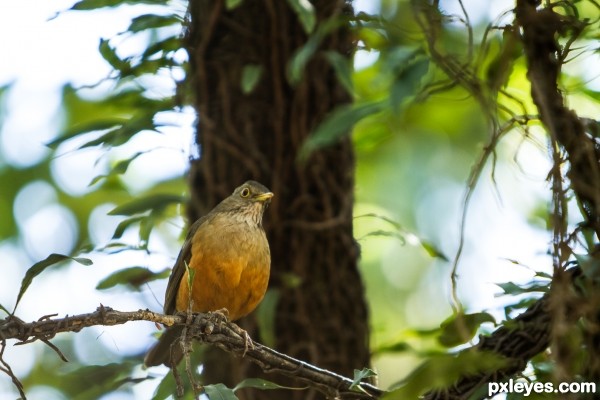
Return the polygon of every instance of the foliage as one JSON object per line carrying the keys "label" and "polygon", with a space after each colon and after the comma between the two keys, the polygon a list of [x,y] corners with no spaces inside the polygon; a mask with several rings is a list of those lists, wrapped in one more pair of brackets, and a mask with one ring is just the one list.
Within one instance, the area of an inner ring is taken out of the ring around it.
{"label": "foliage", "polygon": [[[509,17],[471,20],[458,1],[457,14],[435,9],[428,2],[382,1],[380,10],[317,24],[312,3],[300,0],[288,0],[309,38],[288,62],[288,80],[292,86],[301,81],[307,62],[321,55],[336,69],[337,77],[353,96],[354,103],[335,109],[314,131],[298,158],[305,161],[312,151],[334,144],[351,131],[358,155],[356,237],[363,248],[363,270],[373,314],[375,363],[392,356],[409,361],[405,370],[380,371],[384,387],[396,382],[387,398],[413,398],[432,389],[448,386],[460,375],[493,371],[504,363],[494,354],[455,351],[498,323],[508,327],[516,311],[524,309],[549,290],[552,274],[537,263],[527,282],[497,282],[504,304],[485,311],[461,287],[459,263],[463,246],[487,248],[482,234],[494,230],[480,221],[496,220],[480,209],[494,202],[471,202],[478,184],[500,193],[507,174],[517,163],[525,170],[528,161],[519,159],[521,149],[531,155],[538,141],[547,142],[531,95],[517,27]],[[183,179],[176,178],[154,183],[138,193],[124,179],[138,161],[155,149],[137,149],[124,156],[118,151],[147,133],[161,134],[169,125],[163,117],[169,113],[178,112],[190,102],[184,80],[173,83],[173,75],[186,72],[187,64],[182,52],[183,11],[166,1],[81,0],[68,11],[108,9],[143,3],[158,7],[133,18],[127,30],[116,37],[100,39],[98,51],[114,72],[97,86],[108,84],[111,89],[100,98],[91,97],[66,83],[62,93],[64,120],[61,134],[46,144],[52,151],[37,164],[23,170],[0,161],[3,194],[0,198],[0,240],[19,236],[19,225],[11,208],[22,187],[35,180],[44,180],[56,191],[59,202],[74,213],[79,234],[71,255],[52,254],[26,270],[14,308],[37,277],[57,262],[70,259],[88,266],[91,262],[75,255],[88,251],[111,253],[129,250],[152,252],[151,235],[176,217],[176,207],[185,202]],[[572,28],[559,33],[565,64],[560,87],[591,121],[589,130],[593,136],[600,95],[582,72],[594,51],[588,43],[597,37],[598,6],[593,1],[557,2],[553,7],[572,22]],[[46,353],[23,380],[26,385],[54,385],[60,378],[63,395],[95,398],[115,390],[131,391],[132,386],[154,376],[137,377],[140,357],[128,356],[107,365],[76,365],[71,369],[57,366]],[[104,158],[110,159],[105,171],[90,180],[88,191],[79,197],[62,188],[52,175],[52,161],[67,144],[74,152],[102,148]],[[586,228],[584,215],[570,210],[570,255],[562,262],[580,266],[588,279],[598,281],[598,261],[589,255],[598,242]],[[319,44],[329,32],[349,22],[361,46],[357,56],[376,59],[355,71],[342,54],[319,54]],[[149,282],[167,277],[168,270],[131,265],[108,274],[96,285],[101,291],[121,287],[143,291]],[[519,217],[525,220],[542,220],[543,230],[531,224],[524,229],[549,237],[556,223],[550,211],[550,194],[537,196]],[[109,215],[120,217],[107,243],[92,243],[87,230],[93,210],[103,204],[110,205]],[[248,379],[231,388],[221,384],[203,386],[208,398],[237,398],[235,392],[243,388],[289,390],[272,382]],[[266,345],[275,343],[272,318],[279,294],[270,292],[258,315]],[[530,360],[531,379],[551,380],[554,366],[545,354]],[[261,66],[249,64],[243,70],[240,86],[244,93],[253,92],[264,74]],[[144,47],[138,54],[122,55],[118,37],[146,37]],[[155,398],[164,398],[174,391],[175,381],[167,373],[156,389]],[[487,257],[476,264],[493,263],[493,268],[522,268],[525,263],[510,260],[501,265]],[[489,278],[491,266],[481,276],[475,267],[461,272],[473,281]],[[153,90],[159,79],[171,80],[167,96]],[[509,207],[523,199],[509,197],[524,187],[508,183]],[[355,372],[356,384],[375,375],[367,368]],[[234,10],[241,1],[226,1],[227,9]],[[138,228],[135,243],[130,243],[132,228]],[[0,89],[0,100],[10,90],[10,85]],[[567,207],[577,210],[575,196]],[[472,211],[479,221],[468,220]],[[438,289],[451,286],[450,294]]]}
{"label": "foliage", "polygon": [[[0,168],[3,184],[0,206],[3,222],[0,228],[0,239],[9,241],[24,234],[22,217],[12,212],[13,205],[30,182],[42,182],[51,189],[57,203],[66,208],[75,218],[75,241],[68,246],[69,255],[54,254],[34,263],[24,274],[14,307],[24,299],[35,299],[36,281],[43,281],[51,266],[61,262],[62,273],[71,266],[63,261],[74,261],[95,270],[102,268],[104,277],[97,284],[97,289],[115,291],[122,285],[147,293],[149,282],[168,277],[170,269],[133,265],[118,269],[118,263],[107,267],[104,262],[95,262],[99,255],[144,251],[150,254],[157,252],[151,241],[151,235],[166,237],[164,223],[178,223],[176,207],[185,202],[185,183],[179,176],[165,180],[147,179],[151,183],[138,188],[131,185],[131,174],[140,174],[136,164],[147,155],[160,149],[130,145],[146,135],[163,135],[164,130],[177,126],[168,121],[170,113],[180,114],[185,91],[173,77],[185,75],[186,60],[181,53],[184,9],[182,4],[159,1],[138,2],[81,0],[55,18],[81,11],[92,12],[99,9],[111,9],[115,12],[129,4],[147,4],[155,8],[142,7],[146,12],[132,18],[128,28],[117,36],[100,40],[98,50],[104,61],[114,69],[112,74],[92,87],[75,88],[67,82],[62,89],[61,133],[45,143],[49,151],[39,162],[24,169],[1,161]],[[132,386],[150,378],[133,377],[135,369],[139,367],[139,356],[130,362],[127,356],[115,356],[116,363],[90,364],[77,355],[69,341],[63,339],[57,344],[71,362],[68,367],[51,352],[46,352],[26,376],[20,376],[27,389],[37,386],[54,386],[70,398],[96,398],[115,391],[130,391]],[[56,161],[75,153],[97,154],[95,165],[103,172],[89,179],[89,186],[78,193],[65,187],[54,172]],[[93,217],[98,209],[108,209],[107,215],[120,221],[113,226],[113,236],[99,240],[90,236],[91,232],[106,225]],[[116,43],[124,40],[140,40],[144,46],[139,53],[124,56]],[[0,90],[0,99],[12,89],[10,84]],[[9,304],[3,304],[0,308],[9,315]],[[137,239],[132,234],[138,229]],[[55,382],[64,382],[59,388]],[[172,241],[177,235],[169,234]]]}
{"label": "foliage", "polygon": [[92,264],[91,260],[84,258],[76,258],[67,256],[60,254],[53,253],[43,260],[36,263],[28,269],[23,279],[13,312],[15,311],[22,297],[23,296],[35,277],[42,273],[47,268],[55,264],[69,259],[88,266]]}

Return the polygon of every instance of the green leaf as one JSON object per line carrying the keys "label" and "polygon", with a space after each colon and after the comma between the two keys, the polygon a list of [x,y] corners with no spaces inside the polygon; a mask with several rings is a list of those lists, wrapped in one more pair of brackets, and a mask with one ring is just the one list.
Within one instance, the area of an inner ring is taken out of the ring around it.
{"label": "green leaf", "polygon": [[364,391],[360,386],[361,383],[363,379],[376,376],[378,375],[372,370],[368,368],[364,368],[361,370],[354,369],[354,375],[352,384],[350,385],[350,389],[356,391]]}
{"label": "green leaf", "polygon": [[535,274],[536,277],[539,277],[550,280],[552,279],[552,275],[548,273],[541,271],[536,271]]}
{"label": "green leaf", "polygon": [[303,72],[306,66],[318,49],[323,38],[331,31],[339,26],[340,22],[335,19],[331,19],[319,25],[317,29],[309,38],[304,45],[297,50],[291,58],[288,65],[288,79],[291,84],[297,84],[302,78]]}
{"label": "green leaf", "polygon": [[16,309],[22,297],[32,282],[34,278],[40,274],[46,269],[51,266],[66,260],[71,260],[83,265],[88,266],[94,264],[91,260],[86,258],[72,257],[60,254],[53,253],[45,259],[34,264],[28,269],[22,281],[20,290],[18,294],[13,313]]}
{"label": "green leaf", "polygon": [[245,388],[253,388],[263,390],[281,389],[296,390],[304,390],[308,389],[308,386],[304,387],[290,387],[279,385],[273,382],[264,379],[256,378],[247,378],[238,384],[233,390],[234,392],[240,389]]}
{"label": "green leaf", "polygon": [[238,399],[233,390],[221,383],[211,385],[205,385],[203,386],[205,394],[207,395],[210,400],[238,400]]}
{"label": "green leaf", "polygon": [[61,144],[66,141],[79,135],[96,131],[106,130],[114,128],[127,122],[127,119],[121,118],[115,118],[107,120],[94,121],[83,124],[79,124],[68,130],[56,139],[46,144],[49,148],[55,149]]}
{"label": "green leaf", "polygon": [[10,82],[0,86],[0,100],[2,100],[8,93],[11,89],[13,87],[14,81],[12,81]]}
{"label": "green leaf", "polygon": [[253,64],[249,64],[244,67],[242,71],[241,84],[241,89],[244,94],[248,94],[252,92],[256,86],[259,81],[262,74],[263,69],[261,65]]}
{"label": "green leaf", "polygon": [[508,282],[504,283],[497,283],[496,285],[500,287],[505,293],[495,296],[508,295],[518,295],[526,293],[540,292],[544,293],[548,291],[549,287],[549,282],[534,282],[527,286],[521,286],[516,284],[512,282]]}
{"label": "green leaf", "polygon": [[108,254],[115,254],[126,251],[138,251],[147,250],[146,248],[138,245],[130,245],[125,243],[117,242],[111,242],[106,245],[97,249],[98,251],[102,251]]}
{"label": "green leaf", "polygon": [[[114,129],[121,126],[141,114],[153,114],[159,111],[173,109],[173,98],[151,99],[144,96],[144,90],[138,87],[125,86],[121,88],[114,94],[102,99],[91,99],[83,98],[70,85],[65,85],[63,89],[63,103],[65,110],[65,120],[66,132],[60,134],[59,142],[86,132]],[[93,124],[104,124],[99,126]]]}
{"label": "green leaf", "polygon": [[101,398],[108,393],[115,392],[122,385],[135,381],[130,376],[135,363],[129,362],[123,362],[119,363],[112,363],[101,365],[93,365],[79,366],[79,368],[72,368],[65,373],[57,371],[57,376],[54,377],[54,382],[60,381],[65,386],[61,388],[65,397],[73,400],[96,399]]}
{"label": "green leaf", "polygon": [[293,289],[299,287],[303,282],[303,278],[301,277],[297,274],[293,272],[283,272],[279,275],[279,279],[281,280],[282,285],[284,288]]}
{"label": "green leaf", "polygon": [[[516,310],[523,310],[533,305],[533,303],[537,301],[537,299],[532,297],[528,297],[526,298],[521,300],[516,303],[511,304],[504,306],[504,308],[506,319],[509,319],[512,312]],[[503,326],[508,326],[508,324],[512,321],[506,321]]]}
{"label": "green leaf", "polygon": [[383,215],[372,213],[367,213],[365,214],[359,215],[353,218],[355,218],[355,219],[367,217],[370,217],[382,220],[394,226],[397,230],[401,231],[405,231],[402,225],[394,220],[390,218]]}
{"label": "green leaf", "polygon": [[320,35],[318,30],[315,34],[311,36],[305,44],[295,52],[290,61],[288,67],[288,78],[291,84],[297,84],[302,78],[305,67],[317,50],[322,39],[322,35]]}
{"label": "green leaf", "polygon": [[88,187],[92,186],[99,182],[100,180],[108,178],[110,175],[110,174],[108,175],[100,175],[96,176],[92,179],[88,185]]}
{"label": "green leaf", "polygon": [[116,53],[115,48],[111,47],[109,40],[105,39],[100,39],[99,50],[100,53],[104,59],[106,61],[116,70],[121,71],[129,67],[129,63],[122,60]]}
{"label": "green leaf", "polygon": [[390,105],[395,108],[401,105],[404,100],[410,96],[414,95],[421,84],[421,80],[428,71],[429,67],[429,60],[425,58],[422,58],[404,67],[397,77],[396,80],[392,86],[390,96]]}
{"label": "green leaf", "polygon": [[8,315],[12,314],[1,304],[0,305],[0,310],[1,310],[7,314]]}
{"label": "green leaf", "polygon": [[459,377],[494,371],[506,365],[506,359],[494,353],[477,351],[464,351],[457,354],[445,354],[432,356],[410,373],[408,377],[393,385],[394,390],[387,393],[380,399],[385,400],[398,400],[415,399],[428,390],[445,388],[453,384]]}
{"label": "green leaf", "polygon": [[496,285],[500,287],[504,292],[504,294],[514,295],[523,293],[523,291],[522,287],[512,282],[506,282],[504,283],[497,283]]}
{"label": "green leaf", "polygon": [[142,59],[146,59],[158,53],[166,54],[167,53],[176,51],[182,48],[182,39],[178,36],[170,36],[147,47],[147,48],[142,55]]}
{"label": "green leaf", "polygon": [[356,19],[365,22],[364,24],[359,24],[355,30],[356,39],[363,43],[365,50],[371,51],[372,50],[386,50],[386,52],[398,45],[398,42],[389,37],[389,29],[394,22],[385,22],[380,16],[370,15],[361,11],[356,17]]}
{"label": "green leaf", "polygon": [[191,306],[193,300],[191,296],[193,292],[193,286],[196,270],[197,269],[190,269],[188,263],[184,259],[184,263],[185,269],[187,273],[187,282],[189,290],[188,291],[188,309],[192,307]]}
{"label": "green leaf", "polygon": [[[63,142],[80,135],[97,131],[108,131],[80,146],[80,149],[101,144],[106,145],[118,146],[125,143],[136,134],[145,130],[156,131],[157,125],[153,123],[155,113],[172,108],[173,104],[171,100],[154,101],[147,99],[140,95],[132,92],[128,92],[121,95],[124,97],[117,96],[111,97],[116,102],[110,107],[115,107],[119,108],[120,103],[133,102],[137,104],[128,104],[124,107],[133,107],[138,111],[137,114],[130,114],[117,111],[110,111],[111,116],[97,120],[87,121],[83,123],[76,123],[73,128],[69,129],[56,139],[48,143],[47,146],[54,149]],[[102,102],[95,105],[98,109],[103,107]],[[88,110],[91,112],[99,110]]]}
{"label": "green leaf", "polygon": [[127,30],[130,32],[134,33],[149,29],[154,29],[169,26],[176,24],[180,24],[182,22],[179,16],[174,14],[164,15],[149,14],[145,14],[140,16],[133,18]]}
{"label": "green leaf", "polygon": [[117,239],[121,238],[126,229],[133,224],[139,222],[145,218],[144,216],[138,216],[134,217],[128,218],[120,222],[116,228],[114,233],[112,237],[112,239]]}
{"label": "green leaf", "polygon": [[157,209],[153,209],[148,216],[143,218],[140,223],[139,230],[139,238],[142,247],[147,248],[147,247],[151,233],[155,225],[156,220],[158,219],[158,215],[161,211],[161,208]]}
{"label": "green leaf", "polygon": [[453,347],[467,342],[473,338],[482,323],[489,322],[496,324],[494,317],[488,313],[480,312],[482,313],[464,314],[460,313],[452,316],[441,324],[441,333],[438,339],[439,343],[447,347]]}
{"label": "green leaf", "polygon": [[383,345],[374,349],[373,349],[372,353],[376,355],[387,353],[401,353],[413,350],[411,346],[407,342],[401,341],[403,342],[398,342],[390,344]]}
{"label": "green leaf", "polygon": [[367,116],[383,111],[387,104],[383,101],[374,101],[372,102],[355,103],[347,105],[343,105],[333,110],[308,138],[303,144],[299,154],[300,160],[306,160],[313,151],[334,143],[345,135],[349,135],[354,125]]}
{"label": "green leaf", "polygon": [[309,34],[313,31],[316,24],[316,15],[314,7],[308,0],[286,0],[290,6],[294,11],[298,17],[302,25],[305,32]]}
{"label": "green leaf", "polygon": [[259,331],[261,343],[269,347],[275,347],[276,340],[275,325],[275,317],[277,305],[279,303],[280,295],[280,290],[272,288],[267,291],[257,310],[256,315]]}
{"label": "green leaf", "polygon": [[229,10],[231,10],[237,7],[241,4],[243,0],[226,0],[226,8]]}
{"label": "green leaf", "polygon": [[586,224],[585,223],[581,223],[577,225],[579,229],[580,229],[582,237],[585,243],[585,247],[588,252],[592,252],[596,245],[595,238],[595,231],[589,227],[585,226],[581,226]]}
{"label": "green leaf", "polygon": [[332,66],[341,85],[346,89],[348,93],[353,93],[354,89],[352,81],[352,61],[347,57],[335,51],[328,51],[324,53],[326,58]]}
{"label": "green leaf", "polygon": [[504,27],[502,35],[502,41],[499,53],[496,56],[489,64],[486,71],[486,84],[491,90],[495,92],[506,85],[511,74],[516,60],[521,57],[523,53],[520,36],[519,29],[509,25]]}
{"label": "green leaf", "polygon": [[402,233],[395,231],[379,230],[375,230],[369,232],[360,238],[361,239],[368,237],[390,237],[394,238],[399,239],[402,245],[406,244],[406,239]]}
{"label": "green leaf", "polygon": [[148,59],[142,59],[136,64],[131,66],[126,69],[122,70],[120,76],[121,80],[128,77],[138,77],[144,75],[156,75],[160,69],[170,69],[179,66],[180,64],[175,62],[172,58],[170,58],[165,55],[160,55],[158,58],[150,60]]}
{"label": "green leaf", "polygon": [[152,397],[152,400],[164,400],[168,398],[173,398],[173,394],[177,390],[176,387],[177,386],[172,373],[166,373],[159,384],[156,389]]}
{"label": "green leaf", "polygon": [[586,254],[573,254],[584,275],[584,276],[597,283],[600,279],[600,260]]}
{"label": "green leaf", "polygon": [[88,186],[92,186],[100,180],[119,175],[125,174],[131,162],[141,155],[147,152],[137,152],[130,157],[130,158],[123,160],[118,161],[115,165],[107,175],[101,175],[94,177]]}
{"label": "green leaf", "polygon": [[156,131],[156,127],[153,121],[154,113],[145,113],[131,119],[121,126],[114,129],[93,140],[87,142],[78,148],[81,149],[99,145],[110,146],[119,146],[128,142],[133,136],[142,131],[147,130]]}
{"label": "green leaf", "polygon": [[419,239],[421,245],[430,256],[439,258],[445,261],[449,261],[448,257],[437,248],[436,246],[429,242]]}
{"label": "green leaf", "polygon": [[145,212],[149,210],[163,209],[172,204],[180,204],[184,203],[186,199],[184,196],[169,194],[151,194],[116,207],[112,210],[108,212],[108,215],[121,215],[130,216],[136,214]]}
{"label": "green leaf", "polygon": [[440,258],[445,261],[449,261],[447,257],[433,244],[408,231],[402,227],[402,225],[388,217],[372,213],[368,213],[366,214],[357,216],[354,218],[373,217],[382,220],[392,225],[398,232],[379,230],[372,231],[363,236],[359,240],[366,237],[375,236],[393,237],[399,239],[403,245],[408,242],[412,245],[420,244],[430,256]]}
{"label": "green leaf", "polygon": [[110,288],[120,284],[125,285],[133,289],[138,290],[143,285],[154,280],[167,278],[172,270],[169,267],[158,272],[153,272],[147,268],[137,266],[120,270],[113,273],[104,279],[100,281],[96,287],[97,290],[102,290]]}
{"label": "green leaf", "polygon": [[143,4],[166,5],[168,2],[168,0],[81,0],[73,5],[69,10],[90,10],[102,8],[107,7],[115,7],[126,4]]}

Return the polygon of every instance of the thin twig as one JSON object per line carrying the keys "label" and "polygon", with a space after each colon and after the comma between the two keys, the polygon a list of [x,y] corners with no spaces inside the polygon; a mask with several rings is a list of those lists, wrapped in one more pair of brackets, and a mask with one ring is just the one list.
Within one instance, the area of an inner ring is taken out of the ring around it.
{"label": "thin twig", "polygon": [[25,399],[24,387],[20,380],[17,377],[12,370],[9,364],[5,361],[3,357],[6,346],[6,340],[0,332],[0,337],[2,337],[0,344],[0,371],[8,375],[19,392],[21,398]]}

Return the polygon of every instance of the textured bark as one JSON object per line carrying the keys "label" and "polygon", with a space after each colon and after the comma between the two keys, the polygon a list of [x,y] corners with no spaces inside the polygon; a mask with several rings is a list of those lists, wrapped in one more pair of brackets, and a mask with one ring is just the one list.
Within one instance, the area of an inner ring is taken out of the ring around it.
{"label": "textured bark", "polygon": [[[561,35],[573,42],[583,31],[586,21],[559,14],[550,6],[539,8],[539,1],[517,0],[515,9],[516,21],[522,31],[522,42],[527,63],[532,98],[554,145],[561,148],[569,167],[566,175],[570,188],[579,202],[585,219],[579,226],[595,234],[596,238],[600,239],[600,144],[595,136],[586,131],[586,125],[574,110],[569,109],[565,98],[559,87],[562,66],[569,57],[570,45],[560,46],[558,39]],[[554,234],[555,272],[553,283],[554,290],[562,294],[552,303],[553,319],[551,349],[556,366],[554,374],[557,381],[569,381],[579,378],[591,382],[597,382],[600,378],[600,293],[598,289],[597,272],[591,272],[586,264],[581,265],[588,276],[595,276],[583,286],[585,294],[573,305],[567,301],[570,290],[570,281],[564,278],[564,267],[574,251],[566,235],[567,227],[566,195],[560,191],[554,190],[553,196],[556,210],[553,215],[554,225],[560,227],[560,232]],[[600,246],[596,245],[589,253],[589,265],[598,265],[600,258]],[[570,319],[574,308],[582,313],[582,321]],[[554,171],[560,171],[561,164],[555,164]],[[558,180],[567,180],[561,177],[554,179],[554,184]]]}
{"label": "textured bark", "polygon": [[[322,41],[318,52],[308,64],[301,82],[292,86],[286,77],[289,59],[308,40],[297,17],[285,0],[244,1],[235,9],[227,10],[223,1],[191,0],[190,5],[190,28],[188,34],[188,50],[190,54],[190,78],[198,112],[197,139],[201,157],[193,162],[190,172],[192,199],[189,215],[192,220],[205,213],[246,179],[255,179],[269,187],[276,194],[265,216],[265,227],[272,251],[272,271],[270,287],[279,291],[280,299],[276,308],[275,325],[276,349],[290,355],[350,377],[354,368],[360,369],[369,365],[367,309],[361,280],[357,267],[358,249],[352,235],[354,159],[351,141],[347,137],[333,146],[316,152],[304,163],[297,162],[297,153],[303,142],[327,113],[337,106],[350,101],[350,97],[338,82],[322,51],[333,50],[349,56],[354,46],[345,26],[327,35]],[[231,386],[247,376],[258,376],[259,372],[243,360],[230,358],[222,352],[208,351],[205,362],[204,377],[207,382],[223,382]],[[350,10],[343,1],[321,0],[313,2],[320,23]],[[243,67],[250,64],[262,66],[262,75],[254,91],[249,94],[242,93],[240,85]],[[246,398],[280,398],[278,391],[245,391]],[[286,398],[319,398],[317,392],[286,392]],[[255,316],[250,316],[241,323],[255,338]],[[290,276],[300,279],[298,286],[289,285]]]}
{"label": "textured bark", "polygon": [[557,141],[567,154],[570,168],[566,176],[570,179],[572,188],[582,206],[582,210],[587,219],[586,225],[594,231],[599,240],[600,238],[600,145],[594,137],[586,133],[584,124],[577,114],[566,106],[564,97],[559,87],[561,69],[569,53],[558,44],[558,34],[565,35],[568,31],[570,39],[575,40],[583,30],[583,23],[572,17],[566,17],[556,12],[551,8],[537,8],[537,1],[525,0],[517,0],[515,9],[516,21],[523,31],[522,40],[528,67],[527,75],[531,83],[531,93],[541,119],[552,138]]}

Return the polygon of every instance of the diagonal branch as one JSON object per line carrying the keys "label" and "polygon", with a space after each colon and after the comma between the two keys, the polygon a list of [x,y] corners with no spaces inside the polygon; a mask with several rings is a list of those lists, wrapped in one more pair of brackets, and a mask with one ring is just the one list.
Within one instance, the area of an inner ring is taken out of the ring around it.
{"label": "diagonal branch", "polygon": [[[346,399],[370,399],[380,397],[385,391],[366,383],[354,384],[353,380],[288,356],[247,338],[247,333],[234,323],[227,321],[218,313],[208,313],[206,314],[195,314],[190,331],[192,337],[206,343],[214,345],[236,355],[247,358],[258,365],[266,372],[273,372],[299,379],[323,392]],[[28,343],[37,340],[47,341],[58,333],[67,332],[77,332],[86,327],[101,325],[106,326],[118,325],[133,321],[149,321],[169,326],[186,323],[187,315],[165,315],[145,310],[126,312],[118,311],[101,305],[95,312],[60,318],[43,318],[34,322],[26,323],[13,316],[0,321],[0,344],[2,352],[7,339],[16,339],[23,343]]]}
{"label": "diagonal branch", "polygon": [[565,150],[569,157],[570,169],[567,175],[574,191],[581,204],[587,219],[587,224],[600,239],[600,147],[593,137],[586,133],[584,124],[574,111],[566,107],[564,98],[558,86],[561,68],[568,51],[568,45],[563,50],[557,41],[558,36],[571,32],[570,43],[577,38],[585,27],[584,23],[573,18],[561,15],[548,8],[537,8],[536,2],[525,0],[517,0],[515,9],[516,21],[522,29],[522,42],[528,65],[528,77],[531,83],[531,91],[534,102],[539,111],[540,117],[552,138]]}
{"label": "diagonal branch", "polygon": [[[505,358],[506,362],[505,366],[492,372],[462,377],[451,387],[429,392],[422,398],[426,400],[456,400],[470,398],[477,389],[490,382],[502,381],[522,371],[530,360],[549,346],[552,329],[552,304],[557,296],[552,290],[534,303],[524,312],[512,320],[505,323],[490,335],[486,336],[480,336],[480,341],[476,345],[461,351],[465,352],[473,351],[493,353]],[[581,270],[578,266],[567,271],[569,277],[572,282],[581,275]],[[572,307],[569,318],[576,320],[583,311]]]}
{"label": "diagonal branch", "polygon": [[[564,294],[568,292],[568,282],[561,275],[573,254],[567,234],[568,216],[567,192],[563,187],[563,175],[560,169],[565,157],[568,161],[569,169],[566,174],[569,184],[579,203],[584,220],[570,237],[574,239],[579,229],[593,233],[600,240],[600,143],[574,110],[569,109],[558,84],[562,66],[567,58],[572,44],[591,23],[585,19],[577,19],[576,13],[563,15],[554,11],[552,3],[538,9],[539,1],[517,0],[515,10],[516,20],[522,31],[522,43],[528,66],[528,78],[531,83],[531,94],[543,122],[552,140],[553,147],[554,167],[552,172],[554,213],[554,242],[555,275],[553,280],[555,287],[562,285]],[[588,276],[596,276],[588,282],[587,294],[576,307],[583,319],[579,326],[581,338],[577,346],[565,339],[573,327],[567,303],[558,299],[553,305],[553,320],[551,344],[555,365],[555,380],[566,381],[578,375],[589,381],[597,381],[600,376],[600,320],[598,314],[600,296],[596,286],[598,275],[582,263],[582,267]],[[600,247],[596,241],[587,245],[591,263],[597,264],[600,257]],[[579,369],[574,361],[580,357],[583,352],[583,369]],[[574,7],[574,2],[562,2],[568,7]],[[558,41],[561,37],[567,37],[563,45]]]}

